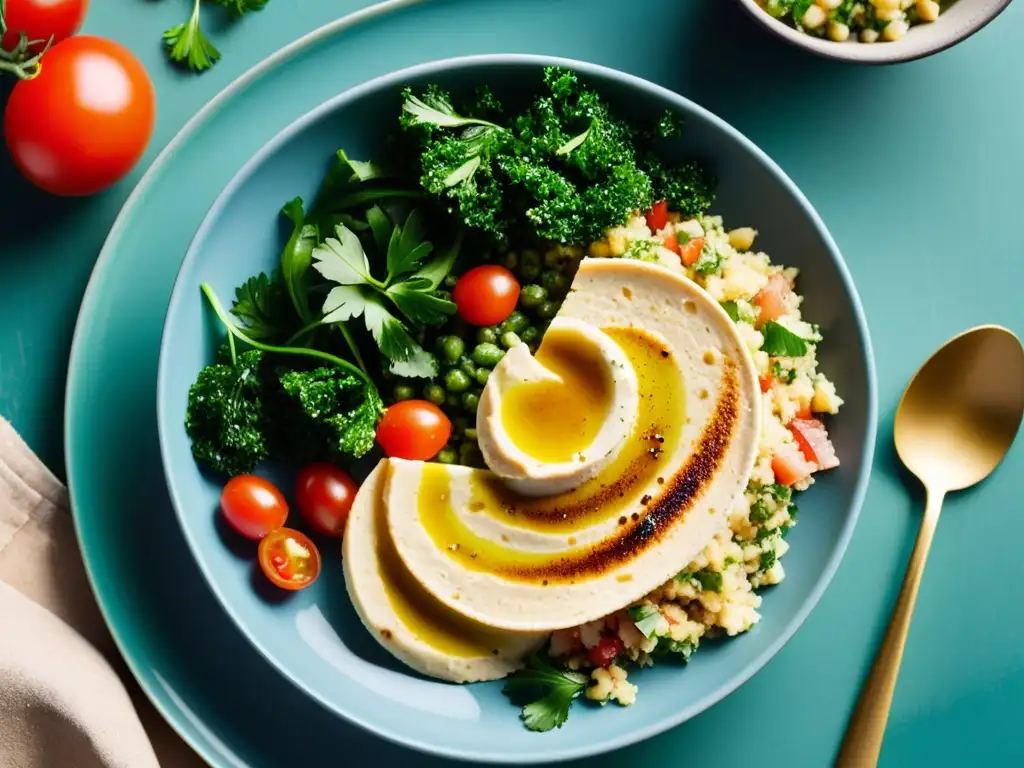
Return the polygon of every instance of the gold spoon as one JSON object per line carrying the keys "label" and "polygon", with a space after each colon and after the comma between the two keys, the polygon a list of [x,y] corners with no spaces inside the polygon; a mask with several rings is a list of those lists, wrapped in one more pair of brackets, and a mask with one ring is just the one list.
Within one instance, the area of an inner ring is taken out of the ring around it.
{"label": "gold spoon", "polygon": [[1012,444],[1024,413],[1024,350],[1018,337],[1000,326],[980,326],[952,338],[927,361],[910,382],[897,409],[894,428],[896,450],[906,467],[920,479],[926,491],[926,506],[919,533],[888,628],[853,714],[836,764],[837,768],[874,768],[878,760],[913,609],[945,494],[981,482],[995,469]]}

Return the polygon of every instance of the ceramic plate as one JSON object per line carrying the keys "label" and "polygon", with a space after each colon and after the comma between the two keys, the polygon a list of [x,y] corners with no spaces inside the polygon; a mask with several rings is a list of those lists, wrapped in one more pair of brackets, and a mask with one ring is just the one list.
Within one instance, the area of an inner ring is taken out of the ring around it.
{"label": "ceramic plate", "polygon": [[[692,717],[736,688],[776,653],[804,619],[834,572],[856,520],[873,430],[870,350],[859,302],[837,249],[809,203],[777,166],[735,130],[686,99],[637,78],[586,63],[528,56],[494,55],[437,62],[389,75],[337,96],[288,127],[257,153],[226,188],[197,232],[176,283],[165,325],[158,381],[158,418],[165,469],[175,508],[202,573],[236,624],[277,669],[324,706],[388,739],[429,752],[486,761],[541,761],[598,753],[642,739]],[[642,691],[636,705],[620,710],[576,705],[567,727],[541,735],[526,731],[497,683],[460,686],[425,680],[393,661],[366,632],[347,599],[336,542],[322,542],[325,568],[315,585],[287,598],[264,587],[251,544],[223,531],[218,510],[221,481],[200,470],[192,458],[183,424],[188,389],[199,370],[213,358],[218,338],[198,286],[206,281],[224,298],[251,274],[272,270],[287,236],[277,211],[295,194],[311,200],[336,149],[344,148],[351,158],[378,157],[380,139],[396,124],[403,85],[419,88],[434,82],[458,90],[486,82],[503,98],[525,97],[540,86],[544,65],[568,66],[635,120],[653,122],[669,108],[687,117],[686,151],[708,159],[719,179],[719,196],[714,209],[730,223],[758,228],[758,245],[784,263],[802,268],[803,314],[821,325],[827,343],[820,348],[821,367],[838,385],[847,404],[829,428],[844,465],[825,475],[800,499],[801,521],[790,537],[786,583],[765,593],[761,622],[751,632],[727,642],[705,643],[686,669],[664,664],[630,677]]]}

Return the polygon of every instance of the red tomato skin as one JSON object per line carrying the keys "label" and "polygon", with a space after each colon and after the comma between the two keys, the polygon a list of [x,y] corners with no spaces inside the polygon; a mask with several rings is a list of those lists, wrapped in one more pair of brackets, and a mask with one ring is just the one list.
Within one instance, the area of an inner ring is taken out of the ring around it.
{"label": "red tomato skin", "polygon": [[351,507],[359,487],[346,472],[328,463],[316,463],[306,467],[299,473],[296,484],[296,503],[303,518],[312,529],[325,536],[342,537]]}
{"label": "red tomato skin", "polygon": [[254,540],[262,539],[272,531],[283,526],[287,520],[288,512],[287,503],[280,491],[269,481],[254,475],[239,475],[230,479],[222,490],[220,505],[222,513],[229,525],[241,535]]}
{"label": "red tomato skin", "polygon": [[450,437],[452,429],[451,422],[441,409],[432,403],[421,400],[407,400],[395,404],[388,408],[377,427],[376,439],[388,457],[412,460],[428,460],[437,454],[445,445]]}
{"label": "red tomato skin", "polygon": [[123,45],[98,37],[82,35],[69,38],[45,53],[41,73],[32,80],[19,81],[13,88],[4,113],[4,132],[7,146],[19,171],[35,185],[57,196],[84,196],[106,189],[129,172],[143,154],[152,133],[155,117],[155,96],[152,84],[140,62]]}
{"label": "red tomato skin", "polygon": [[7,0],[5,18],[8,29],[0,41],[4,49],[10,51],[19,42],[20,33],[24,33],[28,40],[39,40],[44,42],[34,46],[32,50],[41,50],[47,40],[52,36],[54,45],[75,34],[81,26],[88,10],[90,0]]}
{"label": "red tomato skin", "polygon": [[616,635],[605,635],[600,640],[598,644],[588,650],[588,658],[595,667],[609,667],[613,662],[624,650],[624,642]]}
{"label": "red tomato skin", "polygon": [[646,224],[653,234],[662,229],[667,225],[668,219],[668,208],[666,200],[661,200],[654,203],[653,207],[645,214]]}
{"label": "red tomato skin", "polygon": [[680,247],[681,260],[684,266],[691,267],[697,262],[704,247],[705,241],[701,236],[690,240],[685,244]]}
{"label": "red tomato skin", "polygon": [[[299,531],[282,527],[274,531],[260,542],[258,550],[258,561],[261,569],[270,582],[279,588],[289,591],[297,591],[308,587],[318,578],[321,568],[321,558],[318,548],[309,538]],[[297,574],[296,563],[280,552],[276,551],[285,538],[291,538],[309,552],[307,578],[298,581],[294,580]]]}
{"label": "red tomato skin", "polygon": [[770,278],[768,283],[753,299],[754,305],[759,308],[757,320],[759,325],[775,320],[784,315],[787,310],[786,300],[792,289],[789,281],[782,274],[775,274]]}
{"label": "red tomato skin", "polygon": [[514,275],[507,269],[498,265],[481,265],[466,272],[457,282],[452,294],[452,299],[456,305],[459,316],[469,323],[476,326],[489,326],[502,322],[516,307],[520,292],[520,285]]}
{"label": "red tomato skin", "polygon": [[831,469],[839,465],[839,461],[827,432],[822,422],[816,419],[803,419],[797,418],[792,420],[788,426],[802,452],[807,460],[816,464],[819,470]]}

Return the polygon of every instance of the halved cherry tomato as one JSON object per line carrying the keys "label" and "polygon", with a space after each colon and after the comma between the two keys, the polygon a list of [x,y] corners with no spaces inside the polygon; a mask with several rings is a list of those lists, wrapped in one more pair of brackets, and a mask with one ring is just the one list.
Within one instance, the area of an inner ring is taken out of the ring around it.
{"label": "halved cherry tomato", "polygon": [[645,215],[646,223],[651,232],[655,233],[665,227],[668,221],[668,208],[666,200],[660,200],[654,204],[650,210]]}
{"label": "halved cherry tomato", "polygon": [[792,420],[788,426],[805,458],[816,465],[818,470],[826,470],[840,465],[835,450],[828,436],[827,431],[822,422],[816,419],[802,419],[798,418]]}
{"label": "halved cherry tomato", "polygon": [[31,41],[43,41],[32,48],[39,51],[52,36],[54,45],[73,35],[81,27],[89,5],[88,0],[7,0],[5,11],[7,30],[0,39],[0,44],[6,50],[10,51],[18,44],[21,32]]}
{"label": "halved cherry tomato", "polygon": [[663,247],[679,255],[681,253],[676,232],[671,232],[663,237]]}
{"label": "halved cherry tomato", "polygon": [[275,529],[282,527],[286,522],[288,514],[288,505],[280,491],[269,481],[254,475],[239,475],[229,480],[222,491],[220,503],[221,510],[228,523],[240,534],[251,539],[262,539]]}
{"label": "halved cherry tomato", "polygon": [[300,512],[305,520],[316,532],[329,536],[343,537],[346,522],[358,489],[357,485],[346,472],[328,463],[315,463],[304,468],[299,474],[296,485],[296,502]]}
{"label": "halved cherry tomato", "polygon": [[278,528],[261,540],[258,551],[258,560],[264,573],[273,584],[283,589],[293,591],[303,589],[315,581],[321,571],[321,560],[319,551],[315,545],[305,534],[291,528]]}
{"label": "halved cherry tomato", "polygon": [[154,88],[143,66],[128,49],[116,42],[84,34],[66,39],[43,55],[43,67],[35,78],[16,82],[4,111],[4,135],[17,169],[35,185],[58,196],[90,195],[106,188],[126,175],[141,157],[152,134],[155,115]]}
{"label": "halved cherry tomato", "polygon": [[520,294],[520,284],[509,270],[499,265],[481,265],[470,270],[459,278],[453,291],[452,298],[457,308],[459,316],[471,324],[478,326],[487,326],[499,323],[508,317],[515,308]]}
{"label": "halved cherry tomato", "polygon": [[777,450],[772,460],[772,468],[777,482],[786,486],[791,486],[809,477],[817,468],[815,464],[806,460],[799,447],[794,443],[783,443]]}
{"label": "halved cherry tomato", "polygon": [[411,460],[428,460],[437,454],[446,444],[451,434],[452,428],[451,422],[441,409],[432,403],[422,400],[408,400],[396,403],[388,408],[377,427],[376,439],[389,457]]}
{"label": "halved cherry tomato", "polygon": [[588,657],[591,663],[596,667],[608,667],[624,650],[624,642],[616,635],[604,635],[597,644],[588,651]]}
{"label": "halved cherry tomato", "polygon": [[787,301],[792,288],[789,280],[779,272],[771,277],[766,285],[753,299],[753,304],[759,308],[757,320],[759,325],[777,319],[785,314],[788,309]]}
{"label": "halved cherry tomato", "polygon": [[704,247],[705,239],[701,237],[691,239],[686,243],[680,247],[680,254],[682,263],[688,267],[693,266],[698,260]]}

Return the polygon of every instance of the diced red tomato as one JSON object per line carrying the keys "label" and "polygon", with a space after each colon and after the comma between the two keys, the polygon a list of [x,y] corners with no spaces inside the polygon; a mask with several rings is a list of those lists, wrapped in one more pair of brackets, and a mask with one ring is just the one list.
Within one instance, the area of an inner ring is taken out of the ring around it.
{"label": "diced red tomato", "polygon": [[667,249],[677,254],[680,254],[680,248],[677,236],[675,232],[671,232],[663,238],[663,246]]}
{"label": "diced red tomato", "polygon": [[759,383],[762,394],[769,391],[771,387],[773,382],[773,378],[769,375],[763,375],[759,377]]}
{"label": "diced red tomato", "polygon": [[787,299],[792,290],[790,282],[781,274],[777,273],[771,277],[766,285],[753,299],[754,305],[759,308],[758,319],[758,325],[777,319],[785,314],[787,310]]}
{"label": "diced red tomato", "polygon": [[833,468],[839,465],[835,450],[821,421],[814,419],[802,419],[798,418],[791,421],[788,426],[805,458],[816,465],[818,470],[825,470]]}
{"label": "diced red tomato", "polygon": [[668,219],[668,210],[667,201],[661,200],[654,204],[650,210],[645,215],[648,228],[654,233],[662,229],[666,226]]}
{"label": "diced red tomato", "polygon": [[591,663],[596,667],[608,667],[624,650],[624,642],[616,635],[607,635],[602,637],[598,644],[588,650],[588,657]]}
{"label": "diced red tomato", "polygon": [[772,468],[777,482],[786,486],[791,486],[809,477],[816,468],[815,464],[806,459],[796,443],[783,443],[772,458]]}
{"label": "diced red tomato", "polygon": [[809,402],[801,405],[797,412],[796,411],[795,419],[801,419],[808,420],[813,418]]}
{"label": "diced red tomato", "polygon": [[682,263],[688,267],[696,263],[700,256],[705,244],[704,237],[691,238],[688,242],[680,247],[680,254]]}

